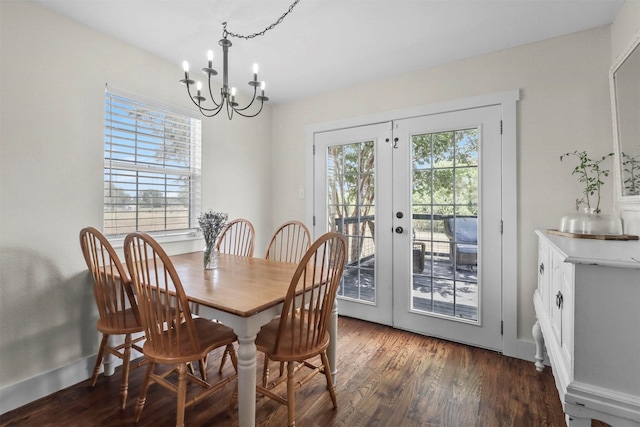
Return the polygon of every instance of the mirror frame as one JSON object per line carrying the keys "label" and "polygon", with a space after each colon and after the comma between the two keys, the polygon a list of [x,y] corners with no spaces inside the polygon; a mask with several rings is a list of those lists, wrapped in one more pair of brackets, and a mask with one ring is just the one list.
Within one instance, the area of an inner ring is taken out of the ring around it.
{"label": "mirror frame", "polygon": [[614,77],[615,73],[636,49],[640,49],[640,30],[633,37],[630,44],[617,59],[613,64],[609,72],[609,80],[611,99],[612,122],[613,128],[613,145],[615,155],[614,160],[614,170],[615,190],[617,195],[617,199],[622,203],[627,203],[640,204],[640,195],[631,195],[627,196],[623,194],[622,177],[622,163],[620,147],[620,136],[618,122],[618,114],[616,90],[615,79]]}

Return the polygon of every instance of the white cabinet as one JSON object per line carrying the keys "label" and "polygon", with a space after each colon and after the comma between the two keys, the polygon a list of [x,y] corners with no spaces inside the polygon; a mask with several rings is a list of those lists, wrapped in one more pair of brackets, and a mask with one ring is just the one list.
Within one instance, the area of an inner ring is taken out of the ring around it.
{"label": "white cabinet", "polygon": [[592,417],[617,427],[640,426],[640,241],[606,241],[587,239],[576,239],[550,235],[536,230],[539,237],[538,258],[538,287],[534,294],[534,302],[537,319],[532,332],[536,341],[536,366],[539,371],[543,370],[544,350],[546,350],[569,426],[590,426]]}

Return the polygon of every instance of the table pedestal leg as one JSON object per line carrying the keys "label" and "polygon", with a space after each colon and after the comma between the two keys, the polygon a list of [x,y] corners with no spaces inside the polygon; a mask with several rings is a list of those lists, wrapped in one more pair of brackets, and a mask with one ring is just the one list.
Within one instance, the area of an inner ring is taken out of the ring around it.
{"label": "table pedestal leg", "polygon": [[238,336],[239,347],[238,350],[238,401],[239,423],[239,427],[251,427],[255,426],[256,399],[256,356],[257,350],[255,344],[256,335],[245,337]]}

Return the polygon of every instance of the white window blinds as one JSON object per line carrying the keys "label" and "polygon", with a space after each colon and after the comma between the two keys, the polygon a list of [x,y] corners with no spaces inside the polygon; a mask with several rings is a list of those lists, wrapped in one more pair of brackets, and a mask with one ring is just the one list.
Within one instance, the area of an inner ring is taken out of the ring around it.
{"label": "white window blinds", "polygon": [[113,237],[121,237],[132,231],[143,231],[159,235],[189,233],[198,228],[196,214],[200,208],[200,172],[201,126],[200,120],[158,104],[115,91],[109,87],[105,94],[104,173],[104,234]]}

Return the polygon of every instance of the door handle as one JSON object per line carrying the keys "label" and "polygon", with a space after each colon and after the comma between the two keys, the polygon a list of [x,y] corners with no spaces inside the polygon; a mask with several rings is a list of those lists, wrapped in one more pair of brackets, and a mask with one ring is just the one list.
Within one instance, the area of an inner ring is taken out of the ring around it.
{"label": "door handle", "polygon": [[402,227],[399,226],[395,228],[395,232],[398,234],[402,234],[403,232],[403,227]]}
{"label": "door handle", "polygon": [[561,309],[563,305],[563,296],[561,292],[559,290],[558,293],[556,295],[556,304],[557,308]]}

